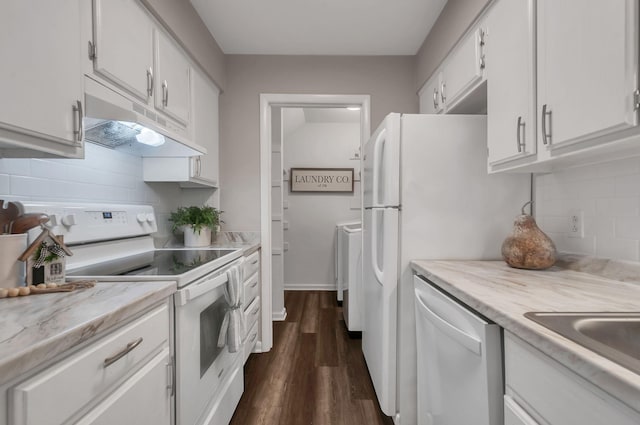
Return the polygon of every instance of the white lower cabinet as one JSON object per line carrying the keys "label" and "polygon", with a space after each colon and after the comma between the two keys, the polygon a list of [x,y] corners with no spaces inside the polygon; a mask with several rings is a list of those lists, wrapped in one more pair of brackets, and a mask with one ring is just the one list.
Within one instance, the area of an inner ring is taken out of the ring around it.
{"label": "white lower cabinet", "polygon": [[172,363],[169,349],[169,313],[167,304],[163,304],[132,322],[114,331],[75,353],[9,389],[9,423],[13,425],[52,425],[72,423],[99,424],[134,423],[138,425],[170,425],[173,381]]}
{"label": "white lower cabinet", "polygon": [[261,288],[260,281],[260,250],[259,250],[248,256],[243,264],[244,288],[244,296],[243,300],[246,332],[244,338],[244,363],[247,360],[250,354],[254,349],[258,341],[260,325],[261,307],[261,297],[259,296]]}
{"label": "white lower cabinet", "polygon": [[538,425],[538,423],[528,415],[524,409],[518,405],[516,401],[511,397],[505,394],[504,399],[504,425]]}
{"label": "white lower cabinet", "polygon": [[640,414],[602,390],[507,331],[504,333],[505,383],[505,425],[521,424],[570,425],[601,425],[605,424],[626,425],[636,425],[640,423]]}

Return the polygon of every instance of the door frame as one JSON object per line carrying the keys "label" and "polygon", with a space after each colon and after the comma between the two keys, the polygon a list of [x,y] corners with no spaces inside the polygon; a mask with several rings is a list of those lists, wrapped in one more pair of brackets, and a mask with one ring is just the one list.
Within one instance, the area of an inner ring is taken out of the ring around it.
{"label": "door frame", "polygon": [[[361,147],[366,143],[370,136],[370,95],[338,95],[316,94],[260,94],[260,210],[261,248],[262,252],[261,265],[261,296],[262,322],[260,351],[265,352],[270,350],[273,344],[273,334],[272,289],[271,272],[272,268],[271,231],[272,212],[271,207],[271,160],[272,140],[271,115],[272,107],[360,107]],[[286,311],[276,313],[281,317],[286,316]]]}

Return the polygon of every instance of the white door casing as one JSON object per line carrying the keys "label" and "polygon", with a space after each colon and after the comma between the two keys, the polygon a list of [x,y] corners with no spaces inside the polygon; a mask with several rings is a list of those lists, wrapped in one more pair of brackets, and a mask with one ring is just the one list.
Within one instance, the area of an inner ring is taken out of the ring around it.
{"label": "white door casing", "polygon": [[271,239],[271,159],[272,150],[271,107],[336,107],[357,106],[361,107],[361,147],[365,144],[370,135],[370,95],[338,95],[316,94],[260,94],[260,166],[261,244],[264,260],[261,265],[262,285],[261,299],[262,303],[262,339],[260,349],[263,352],[269,351],[273,345],[272,322]]}

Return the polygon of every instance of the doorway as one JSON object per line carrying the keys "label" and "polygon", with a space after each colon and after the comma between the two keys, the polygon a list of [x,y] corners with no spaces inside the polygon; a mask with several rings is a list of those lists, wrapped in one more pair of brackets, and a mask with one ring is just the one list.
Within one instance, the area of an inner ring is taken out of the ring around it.
{"label": "doorway", "polygon": [[272,202],[273,182],[273,147],[274,133],[278,137],[277,125],[282,119],[276,119],[274,124],[274,117],[280,115],[283,108],[339,108],[356,107],[360,108],[360,145],[363,146],[370,136],[370,95],[311,95],[289,94],[260,94],[260,143],[261,215],[262,279],[262,338],[261,351],[270,351],[273,342],[272,327],[272,320],[282,320],[287,316],[284,307],[284,288],[281,284],[275,285],[272,278],[274,270],[273,265],[273,238],[272,225],[274,217]]}

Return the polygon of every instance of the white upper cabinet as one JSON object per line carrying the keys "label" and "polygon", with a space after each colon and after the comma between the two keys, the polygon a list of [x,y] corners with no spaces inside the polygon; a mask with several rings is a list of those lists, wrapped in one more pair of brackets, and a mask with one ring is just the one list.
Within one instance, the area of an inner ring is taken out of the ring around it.
{"label": "white upper cabinet", "polygon": [[478,27],[471,33],[467,35],[450,56],[447,60],[442,71],[442,79],[439,91],[440,97],[440,101],[449,109],[453,107],[478,84],[482,81],[484,72],[485,64],[484,48],[485,40],[485,31],[482,27]]}
{"label": "white upper cabinet", "polygon": [[420,101],[419,109],[420,113],[427,114],[436,114],[441,112],[443,108],[443,104],[440,97],[440,88],[442,81],[442,72],[437,71],[424,85],[419,94],[419,103]]}
{"label": "white upper cabinet", "polygon": [[478,113],[478,100],[484,96],[478,96],[479,90],[475,90],[485,81],[485,30],[482,23],[473,27],[468,33],[455,47],[440,67],[423,86],[419,93],[420,113]]}
{"label": "white upper cabinet", "polygon": [[498,0],[487,14],[487,30],[486,61],[489,63],[487,89],[488,139],[488,159],[490,168],[525,158],[535,161],[536,147],[535,84],[535,0],[516,1],[508,0]]}
{"label": "white upper cabinet", "polygon": [[137,1],[129,0],[94,0],[93,35],[93,46],[95,50],[93,54],[95,73],[105,78],[147,104],[153,88],[153,38],[154,24],[147,12]]}
{"label": "white upper cabinet", "polygon": [[638,70],[638,4],[636,0],[601,1],[595,0],[538,0],[538,45],[537,49],[539,135],[538,139],[549,149],[552,155],[578,149],[581,142],[638,125],[637,106]]}
{"label": "white upper cabinet", "polygon": [[192,158],[192,173],[196,178],[215,186],[218,184],[219,166],[219,92],[217,88],[209,79],[199,72],[193,72],[193,128],[194,142],[206,148],[208,154],[201,156]]}
{"label": "white upper cabinet", "polygon": [[218,110],[219,90],[209,78],[195,68],[191,68],[191,124],[193,141],[206,149],[207,154],[188,158],[163,158],[151,157],[143,159],[143,177],[145,181],[164,182],[178,182],[182,187],[193,188],[218,188],[219,153],[219,117]]}
{"label": "white upper cabinet", "polygon": [[109,83],[129,97],[160,112],[160,116],[171,118],[176,125],[186,131],[190,123],[191,97],[190,63],[187,55],[153,18],[138,0],[94,0],[93,9],[93,42],[89,42],[89,53],[94,65],[93,72],[95,77]]}
{"label": "white upper cabinet", "polygon": [[40,156],[83,157],[82,129],[83,97],[82,77],[81,0],[72,0],[57,2],[26,0],[4,0],[0,16],[0,56],[4,62],[0,69],[0,157],[36,157]]}
{"label": "white upper cabinet", "polygon": [[190,106],[190,65],[188,59],[176,45],[163,31],[155,30],[155,58],[156,70],[155,85],[156,89],[155,101],[155,105],[157,109],[161,110],[173,118],[186,125],[189,121]]}

